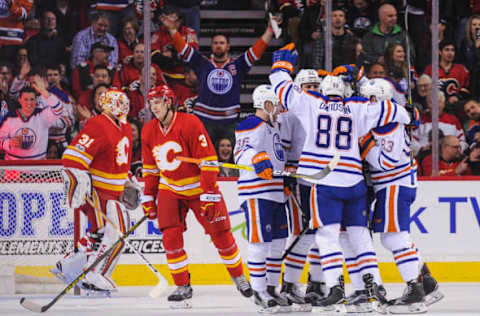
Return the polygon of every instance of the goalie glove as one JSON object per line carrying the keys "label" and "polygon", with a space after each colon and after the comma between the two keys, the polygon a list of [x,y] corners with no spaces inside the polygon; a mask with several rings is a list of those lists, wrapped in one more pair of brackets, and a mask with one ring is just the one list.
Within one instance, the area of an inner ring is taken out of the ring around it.
{"label": "goalie glove", "polygon": [[64,194],[65,204],[68,203],[69,208],[77,208],[84,204],[86,197],[92,194],[91,180],[90,176],[87,171],[82,170],[73,168],[66,168],[62,170],[62,175],[64,183]]}
{"label": "goalie glove", "polygon": [[145,196],[145,195],[141,197],[142,203],[142,208],[145,215],[147,215],[150,220],[155,220],[153,219],[157,218],[157,207],[153,196]]}
{"label": "goalie glove", "polygon": [[284,71],[290,74],[295,66],[298,55],[298,53],[295,48],[295,44],[293,42],[277,50],[273,53],[272,68],[271,73],[279,71]]}
{"label": "goalie glove", "polygon": [[206,219],[210,222],[214,221],[213,220],[221,215],[220,211],[218,207],[219,202],[221,202],[222,197],[218,189],[214,189],[216,190],[206,192],[200,195],[201,208],[203,217],[204,216],[206,216]]}
{"label": "goalie glove", "polygon": [[120,202],[123,203],[128,210],[132,210],[136,209],[139,205],[140,204],[141,192],[140,188],[133,182],[128,179],[127,179],[124,186],[124,189],[121,196],[120,197]]}

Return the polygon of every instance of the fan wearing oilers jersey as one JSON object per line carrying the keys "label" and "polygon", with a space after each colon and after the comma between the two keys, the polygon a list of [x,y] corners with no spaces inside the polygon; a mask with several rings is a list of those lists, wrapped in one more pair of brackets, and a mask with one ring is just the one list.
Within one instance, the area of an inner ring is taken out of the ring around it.
{"label": "fan wearing oilers jersey", "polygon": [[[299,163],[298,173],[312,175],[325,167],[338,151],[341,156],[338,165],[323,179],[308,179],[313,185],[309,193],[310,209],[310,227],[316,229],[315,240],[319,249],[326,284],[330,289],[326,298],[311,302],[315,309],[322,311],[345,311],[344,284],[342,273],[343,258],[339,242],[340,226],[342,222],[351,231],[357,252],[371,252],[364,246],[369,246],[373,252],[367,226],[366,186],[363,179],[358,141],[359,137],[368,133],[371,129],[395,122],[406,124],[410,123],[410,115],[404,108],[392,103],[381,103],[376,106],[365,106],[368,100],[362,97],[342,98],[345,88],[336,78],[343,82],[341,78],[330,76],[323,79],[322,84],[327,80],[331,81],[330,88],[325,90],[322,94],[310,91],[305,92],[293,83],[290,74],[296,62],[297,54],[294,44],[292,43],[274,52],[272,70],[270,78],[272,86],[282,105],[300,119],[306,132],[305,142]],[[369,271],[367,264],[361,274]]]}
{"label": "fan wearing oilers jersey", "polygon": [[230,46],[228,36],[220,32],[214,35],[211,42],[212,58],[206,58],[191,45],[186,43],[175,27],[175,22],[164,16],[160,19],[172,37],[174,46],[187,65],[194,70],[200,82],[198,98],[193,109],[194,113],[201,119],[213,143],[217,143],[221,137],[229,137],[233,139],[235,127],[238,123],[238,114],[240,110],[240,95],[241,83],[245,76],[250,70],[254,63],[261,58],[268,44],[272,40],[273,32],[270,22],[264,33],[255,44],[234,60],[229,55]]}
{"label": "fan wearing oilers jersey", "polygon": [[[398,269],[408,287],[403,296],[382,307],[392,313],[419,313],[426,312],[425,295],[427,291],[430,296],[428,302],[432,303],[442,298],[443,294],[437,292],[438,285],[431,275],[426,267],[422,269],[418,252],[411,239],[409,231],[410,213],[410,208],[416,197],[417,179],[417,161],[410,165],[410,143],[405,124],[391,123],[381,127],[372,129],[370,133],[363,137],[360,142],[361,157],[368,162],[370,169],[370,177],[374,188],[376,201],[373,219],[373,226],[374,232],[380,233],[380,239],[384,247],[392,252]],[[360,94],[375,103],[367,106],[377,106],[378,102],[389,102],[393,94],[391,86],[383,79],[377,78],[371,80],[361,86]],[[418,111],[414,108],[416,120],[414,124],[418,126],[420,124]],[[426,276],[418,279],[420,270]]]}
{"label": "fan wearing oilers jersey", "polygon": [[277,122],[279,111],[278,100],[270,85],[260,85],[253,91],[253,102],[257,112],[240,123],[235,132],[236,139],[235,154],[235,163],[254,167],[255,172],[241,170],[238,182],[239,201],[245,213],[248,235],[248,268],[250,272],[250,280],[255,297],[255,302],[260,312],[273,312],[290,310],[287,301],[276,293],[275,289],[279,282],[280,276],[282,256],[285,246],[288,230],[285,210],[283,186],[283,176],[273,176],[273,170],[283,170],[285,166],[285,154],[281,140],[279,126]]}
{"label": "fan wearing oilers jersey", "polygon": [[[305,180],[288,177],[284,180],[287,200],[286,205],[290,236],[292,244],[298,239],[285,257],[281,294],[289,300],[293,305],[292,309],[300,311],[311,311],[310,302],[324,296],[325,292],[322,268],[319,262],[318,249],[314,242],[315,230],[308,229],[309,213],[308,193],[311,184]],[[287,161],[286,170],[295,172],[297,168],[306,137],[306,133],[299,118],[289,111],[284,111],[279,116],[279,122],[281,127],[282,141],[284,143]],[[305,91],[319,92],[319,88],[321,80],[315,69],[300,69],[295,78],[295,83]],[[299,279],[307,259],[309,253],[309,278],[305,296],[299,292]]]}

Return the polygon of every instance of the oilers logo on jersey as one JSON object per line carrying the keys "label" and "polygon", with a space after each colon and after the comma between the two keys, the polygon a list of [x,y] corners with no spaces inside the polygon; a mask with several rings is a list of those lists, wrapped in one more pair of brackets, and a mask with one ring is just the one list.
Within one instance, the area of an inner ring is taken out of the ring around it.
{"label": "oilers logo on jersey", "polygon": [[20,136],[22,137],[21,146],[22,149],[28,149],[32,147],[36,142],[37,136],[34,130],[31,129],[26,127],[27,128],[22,128],[18,130],[15,132],[15,136]]}
{"label": "oilers logo on jersey", "polygon": [[207,84],[209,88],[213,93],[221,95],[228,93],[232,87],[233,83],[233,77],[229,72],[224,69],[213,69],[210,73],[207,78]]}
{"label": "oilers logo on jersey", "polygon": [[281,139],[278,133],[274,133],[273,136],[273,150],[276,158],[280,161],[285,161],[285,155]]}

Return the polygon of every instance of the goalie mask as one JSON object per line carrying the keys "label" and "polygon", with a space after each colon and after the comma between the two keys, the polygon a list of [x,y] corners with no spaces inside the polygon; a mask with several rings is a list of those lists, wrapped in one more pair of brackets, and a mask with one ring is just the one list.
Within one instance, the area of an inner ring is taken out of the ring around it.
{"label": "goalie mask", "polygon": [[101,107],[103,111],[112,115],[122,123],[126,123],[128,113],[130,108],[129,103],[130,103],[129,99],[126,94],[122,91],[116,88],[110,88],[100,95],[99,102]]}
{"label": "goalie mask", "polygon": [[301,85],[310,85],[304,89],[309,90],[319,91],[319,86],[322,80],[321,79],[318,75],[317,71],[313,69],[301,69],[296,76],[295,79],[294,83],[298,85],[303,89],[305,88]]}
{"label": "goalie mask", "polygon": [[360,94],[365,97],[372,101],[372,97],[376,97],[374,102],[380,102],[389,99],[393,99],[393,89],[390,83],[384,79],[380,78],[376,78],[368,81],[361,86],[360,90]]}
{"label": "goalie mask", "polygon": [[326,96],[338,96],[344,98],[345,96],[345,84],[342,78],[338,76],[334,76],[328,75],[323,79],[321,84],[320,85],[320,93]]}
{"label": "goalie mask", "polygon": [[[253,107],[262,110],[269,115],[270,122],[274,123],[274,116],[277,111],[278,99],[273,89],[270,85],[264,85],[260,85],[255,88],[252,95],[253,101]],[[265,102],[271,102],[273,106],[272,112],[267,111],[265,107]]]}

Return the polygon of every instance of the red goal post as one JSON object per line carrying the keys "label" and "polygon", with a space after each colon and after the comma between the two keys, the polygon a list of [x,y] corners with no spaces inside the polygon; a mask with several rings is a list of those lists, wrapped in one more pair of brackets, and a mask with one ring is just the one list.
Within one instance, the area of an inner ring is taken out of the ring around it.
{"label": "red goal post", "polygon": [[55,291],[63,286],[49,271],[62,256],[73,249],[80,234],[80,215],[78,211],[73,211],[66,207],[63,195],[64,188],[61,172],[62,166],[60,160],[24,160],[20,161],[0,161],[0,282],[6,285],[3,289],[4,294],[43,292]]}

